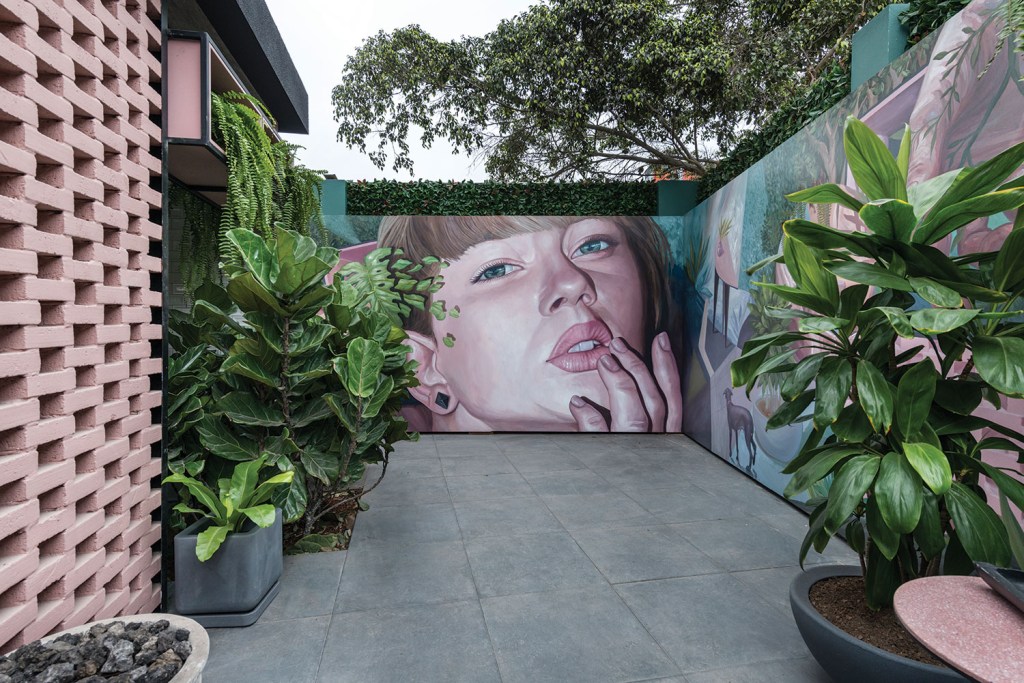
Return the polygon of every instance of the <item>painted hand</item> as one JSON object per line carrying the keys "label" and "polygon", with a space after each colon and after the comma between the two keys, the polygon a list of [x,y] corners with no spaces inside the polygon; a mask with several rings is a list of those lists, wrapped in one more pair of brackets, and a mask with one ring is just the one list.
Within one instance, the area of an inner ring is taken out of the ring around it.
{"label": "painted hand", "polygon": [[641,357],[619,337],[610,344],[611,354],[602,357],[598,363],[598,372],[609,393],[609,405],[606,409],[578,395],[570,400],[570,410],[577,423],[579,431],[592,432],[680,432],[682,422],[682,401],[679,375],[667,333],[661,332],[654,340],[651,353],[653,374]]}

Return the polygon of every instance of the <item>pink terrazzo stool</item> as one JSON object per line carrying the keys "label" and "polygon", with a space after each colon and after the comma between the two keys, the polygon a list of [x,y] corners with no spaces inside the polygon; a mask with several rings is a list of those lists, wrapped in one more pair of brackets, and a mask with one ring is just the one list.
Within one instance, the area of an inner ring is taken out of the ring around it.
{"label": "pink terrazzo stool", "polygon": [[985,683],[1019,683],[1024,680],[1024,614],[992,590],[980,577],[939,576],[914,580],[902,585],[894,596],[894,608],[897,616],[905,628],[933,653],[963,673]]}

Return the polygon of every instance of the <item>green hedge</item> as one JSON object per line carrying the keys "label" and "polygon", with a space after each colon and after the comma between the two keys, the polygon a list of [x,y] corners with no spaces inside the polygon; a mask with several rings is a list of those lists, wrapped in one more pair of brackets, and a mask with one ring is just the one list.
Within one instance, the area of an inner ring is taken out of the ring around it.
{"label": "green hedge", "polygon": [[353,181],[348,183],[346,213],[353,216],[367,215],[608,215],[652,216],[658,214],[657,185],[653,182],[605,182],[591,181],[571,183],[510,183],[458,181],[420,181],[404,182],[385,180]]}
{"label": "green hedge", "polygon": [[[760,128],[743,135],[719,162],[718,166],[702,178],[698,198],[705,199],[768,154],[850,93],[850,65],[846,55],[839,54],[830,69],[824,71],[818,79],[802,93],[782,103]],[[910,0],[908,9],[899,17],[909,32],[908,46],[915,44],[965,7],[971,0]]]}

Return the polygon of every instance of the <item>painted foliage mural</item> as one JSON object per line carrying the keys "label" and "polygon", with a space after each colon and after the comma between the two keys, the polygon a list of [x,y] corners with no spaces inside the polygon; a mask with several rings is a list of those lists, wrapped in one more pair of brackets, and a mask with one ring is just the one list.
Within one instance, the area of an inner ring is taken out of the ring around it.
{"label": "painted foliage mural", "polygon": [[[1022,60],[1009,41],[999,40],[1006,5],[996,0],[978,0],[863,86],[683,218],[665,221],[673,256],[673,293],[681,302],[685,331],[682,345],[684,431],[694,439],[780,493],[789,477],[779,472],[796,453],[811,427],[810,420],[768,432],[766,422],[780,405],[780,378],[758,385],[748,397],[743,389],[731,389],[729,367],[747,338],[787,329],[791,321],[769,315],[771,308],[789,306],[768,291],[751,285],[759,281],[792,284],[783,267],[770,266],[748,277],[746,269],[780,250],[782,222],[802,216],[841,230],[865,230],[855,213],[837,206],[791,204],[784,194],[829,181],[852,187],[842,148],[843,123],[850,114],[862,119],[896,151],[905,123],[910,125],[914,137],[909,176],[911,184],[966,165],[975,165],[1024,138],[1024,88]],[[1013,213],[971,223],[940,245],[950,253],[997,249],[1011,228]],[[1024,401],[1010,400],[1001,413],[985,416],[1019,429],[1024,421]],[[1015,466],[1016,458],[1008,456],[1003,464]]]}
{"label": "painted foliage mural", "polygon": [[553,431],[679,432],[683,421],[680,375],[673,345],[682,339],[677,306],[669,305],[669,249],[664,231],[649,217],[397,216],[374,219],[357,217],[346,222],[349,242],[362,242],[372,235],[377,239],[342,251],[342,261],[361,259],[374,247],[402,250],[398,257],[424,264],[418,278],[441,273],[445,282],[430,305],[445,310],[443,320],[427,311],[413,311],[406,321],[412,358],[417,361],[419,385],[410,391],[415,401],[404,410],[412,428],[422,432]]}

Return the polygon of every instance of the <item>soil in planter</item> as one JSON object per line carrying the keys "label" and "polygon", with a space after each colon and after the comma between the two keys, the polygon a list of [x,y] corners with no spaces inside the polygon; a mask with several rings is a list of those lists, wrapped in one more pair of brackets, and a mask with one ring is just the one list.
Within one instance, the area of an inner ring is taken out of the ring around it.
{"label": "soil in planter", "polygon": [[[298,554],[316,552],[329,552],[347,549],[358,513],[360,509],[356,500],[348,500],[337,510],[327,514],[318,521],[310,535],[303,537],[302,530],[303,522],[286,525],[284,529],[284,546],[286,554]],[[339,494],[337,500],[356,497],[361,493],[362,489],[354,489]]]}
{"label": "soil in planter", "polygon": [[115,622],[94,625],[86,632],[78,634],[65,634],[45,644],[35,640],[0,658],[0,683],[131,683],[166,683],[176,675],[192,651],[188,630],[172,627],[166,619],[153,622]]}
{"label": "soil in planter", "polygon": [[899,622],[892,607],[874,611],[867,606],[864,596],[865,588],[863,577],[847,576],[822,580],[812,586],[809,593],[810,602],[818,612],[839,629],[869,644],[891,653],[927,664],[945,668],[945,664],[917,641]]}

